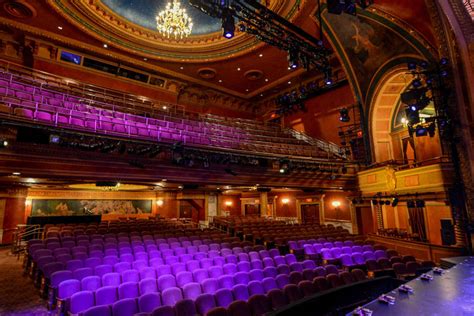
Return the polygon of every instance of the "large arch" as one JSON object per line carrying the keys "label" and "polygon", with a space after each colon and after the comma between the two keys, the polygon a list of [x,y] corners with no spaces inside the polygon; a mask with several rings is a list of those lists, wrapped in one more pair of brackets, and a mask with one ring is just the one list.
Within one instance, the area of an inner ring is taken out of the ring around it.
{"label": "large arch", "polygon": [[411,81],[411,75],[407,74],[406,64],[400,64],[385,72],[382,76],[372,97],[369,104],[369,134],[371,142],[372,154],[372,162],[381,162],[391,160],[395,158],[393,154],[393,144],[390,136],[392,117],[397,109],[400,98],[400,94],[408,87]]}

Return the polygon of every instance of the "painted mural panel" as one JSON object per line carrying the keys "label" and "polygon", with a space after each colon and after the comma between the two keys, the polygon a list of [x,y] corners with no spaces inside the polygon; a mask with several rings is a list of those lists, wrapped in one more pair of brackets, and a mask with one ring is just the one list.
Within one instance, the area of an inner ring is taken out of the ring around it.
{"label": "painted mural panel", "polygon": [[[333,34],[337,39],[340,48],[344,49],[345,56],[340,56],[347,60],[358,82],[363,97],[365,98],[371,81],[378,70],[387,62],[399,56],[414,55],[419,55],[418,53],[408,41],[401,36],[393,29],[380,23],[369,16],[365,16],[361,14],[354,16],[347,14],[338,15],[330,14],[325,11],[324,18],[330,26],[329,32]],[[382,22],[385,20],[381,17],[372,16]],[[371,15],[367,11],[362,14]]]}
{"label": "painted mural panel", "polygon": [[32,211],[31,216],[52,216],[85,215],[118,214],[134,214],[151,213],[152,205],[152,200],[89,200],[56,199],[52,200],[32,200]]}

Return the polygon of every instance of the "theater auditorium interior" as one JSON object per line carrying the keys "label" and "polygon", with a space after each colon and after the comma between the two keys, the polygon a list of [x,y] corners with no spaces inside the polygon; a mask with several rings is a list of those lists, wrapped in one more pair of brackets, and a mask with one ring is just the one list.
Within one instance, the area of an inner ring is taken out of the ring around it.
{"label": "theater auditorium interior", "polygon": [[474,177],[474,2],[470,0],[87,0],[0,0],[0,315],[147,316],[372,315],[474,315],[473,287]]}

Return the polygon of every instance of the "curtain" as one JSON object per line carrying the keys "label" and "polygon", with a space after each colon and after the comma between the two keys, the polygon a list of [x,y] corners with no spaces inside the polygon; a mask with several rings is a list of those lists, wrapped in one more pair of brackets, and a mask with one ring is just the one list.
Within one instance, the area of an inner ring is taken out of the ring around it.
{"label": "curtain", "polygon": [[408,208],[409,216],[409,220],[412,230],[413,234],[418,234],[418,235],[422,241],[426,241],[427,239],[425,227],[425,222],[423,208],[417,207],[410,207]]}

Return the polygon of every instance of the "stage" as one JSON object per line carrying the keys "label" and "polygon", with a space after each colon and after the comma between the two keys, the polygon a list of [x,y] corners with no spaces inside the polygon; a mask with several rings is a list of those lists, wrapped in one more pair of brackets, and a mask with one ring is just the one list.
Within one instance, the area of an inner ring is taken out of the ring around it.
{"label": "stage", "polygon": [[387,316],[437,316],[461,316],[474,315],[474,257],[459,257],[446,260],[457,264],[450,269],[445,271],[442,275],[434,274],[431,270],[428,274],[432,276],[433,280],[429,281],[425,281],[418,278],[406,283],[415,291],[411,294],[405,294],[398,291],[398,288],[387,294],[396,298],[395,304],[391,305],[381,303],[376,300],[364,306],[373,311],[374,316],[380,315]]}

